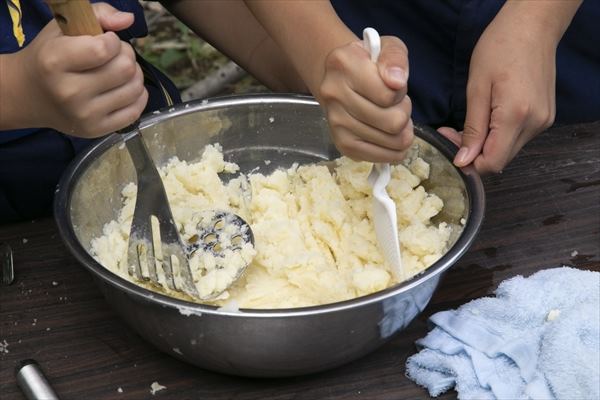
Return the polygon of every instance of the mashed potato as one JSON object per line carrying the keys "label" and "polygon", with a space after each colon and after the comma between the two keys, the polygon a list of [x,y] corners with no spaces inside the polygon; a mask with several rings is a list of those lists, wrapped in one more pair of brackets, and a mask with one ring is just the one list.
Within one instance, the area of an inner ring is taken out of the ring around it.
{"label": "mashed potato", "polygon": [[[334,175],[324,165],[294,166],[286,170],[279,169],[267,176],[257,173],[248,175],[249,188],[244,177],[237,177],[224,184],[219,175],[238,171],[237,165],[225,162],[219,145],[210,145],[205,148],[199,163],[188,163],[174,158],[160,170],[175,219],[185,240],[195,234],[193,224],[189,223],[198,212],[209,209],[229,210],[241,216],[251,225],[255,239],[254,256],[243,277],[211,304],[219,305],[235,302],[241,308],[287,308],[325,304],[349,299],[379,291],[396,283],[390,268],[378,248],[371,219],[372,199],[367,177],[371,167],[370,163],[353,161],[344,157],[337,160]],[[429,176],[429,165],[416,155],[415,148],[404,164],[393,166],[388,191],[396,204],[404,274],[403,279],[408,279],[428,267],[445,253],[453,229],[446,223],[433,224],[431,219],[442,210],[443,202],[437,195],[427,193],[420,183]],[[131,182],[123,190],[124,204],[117,220],[106,223],[102,236],[92,240],[92,252],[100,263],[128,280],[126,261],[127,243],[137,188]],[[180,293],[170,292],[173,296],[184,297]],[[192,268],[197,270],[200,266],[195,262]]]}

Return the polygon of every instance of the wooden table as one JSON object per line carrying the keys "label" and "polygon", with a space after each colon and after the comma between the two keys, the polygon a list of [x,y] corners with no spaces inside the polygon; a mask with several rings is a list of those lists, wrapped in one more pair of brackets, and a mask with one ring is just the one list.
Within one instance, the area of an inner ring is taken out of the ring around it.
{"label": "wooden table", "polygon": [[[372,354],[350,364],[325,373],[286,379],[248,379],[217,374],[191,366],[158,352],[123,323],[107,305],[86,271],[79,265],[62,244],[52,218],[0,227],[0,240],[13,246],[16,280],[10,287],[0,287],[0,344],[9,344],[0,348],[0,398],[4,400],[24,398],[15,382],[14,368],[19,360],[34,358],[41,364],[49,380],[62,399],[299,399],[428,399],[428,394],[404,376],[405,359],[415,352],[414,341],[427,333],[426,317],[438,311],[457,307],[469,300],[490,294],[502,280],[519,274],[528,275],[538,270],[563,264],[585,269],[600,270],[600,122],[591,124],[554,128],[541,135],[526,147],[502,174],[485,178],[487,208],[485,221],[478,238],[470,250],[445,276],[427,309],[398,337]],[[155,381],[167,387],[153,396],[149,390]],[[439,398],[456,398],[453,392]]]}

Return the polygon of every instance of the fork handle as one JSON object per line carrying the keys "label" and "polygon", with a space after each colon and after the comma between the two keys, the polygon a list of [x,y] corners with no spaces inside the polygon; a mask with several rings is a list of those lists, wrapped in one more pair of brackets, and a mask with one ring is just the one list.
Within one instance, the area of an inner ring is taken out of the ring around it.
{"label": "fork handle", "polygon": [[[116,131],[116,133],[121,134],[125,134],[131,132],[136,131],[139,131],[139,127],[140,119],[139,117],[138,119],[129,125]],[[138,132],[138,136],[140,133]]]}
{"label": "fork handle", "polygon": [[46,3],[49,5],[58,24],[64,34],[70,36],[91,35],[93,36],[102,34],[103,30],[96,17],[89,0],[46,0]]}

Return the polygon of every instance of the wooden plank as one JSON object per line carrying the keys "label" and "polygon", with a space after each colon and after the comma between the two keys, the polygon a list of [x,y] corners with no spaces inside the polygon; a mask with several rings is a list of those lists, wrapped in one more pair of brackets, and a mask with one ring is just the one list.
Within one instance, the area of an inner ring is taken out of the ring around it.
{"label": "wooden plank", "polygon": [[[16,278],[12,286],[0,288],[0,342],[6,339],[7,351],[0,353],[0,391],[3,400],[24,399],[15,382],[13,369],[19,360],[33,357],[42,365],[50,381],[62,399],[138,399],[142,398],[181,399],[297,399],[424,399],[428,394],[404,376],[405,359],[415,352],[414,341],[427,333],[427,317],[438,311],[456,307],[472,299],[491,294],[500,281],[517,274],[529,275],[541,269],[565,264],[600,271],[600,122],[591,124],[554,128],[541,135],[528,145],[501,175],[486,177],[485,182],[488,202],[485,222],[473,247],[445,276],[429,306],[410,326],[391,342],[364,358],[334,370],[309,376],[274,380],[238,378],[214,373],[191,366],[158,352],[124,324],[107,305],[88,274],[63,247],[52,219],[0,226],[0,239],[13,246]],[[150,395],[150,385],[156,381],[168,388],[154,395]],[[438,398],[443,399],[457,398],[453,392]]]}

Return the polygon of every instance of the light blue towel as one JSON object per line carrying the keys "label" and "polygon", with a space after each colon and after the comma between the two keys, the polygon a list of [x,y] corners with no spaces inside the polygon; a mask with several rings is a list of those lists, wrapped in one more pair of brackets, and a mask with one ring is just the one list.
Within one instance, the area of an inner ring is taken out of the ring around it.
{"label": "light blue towel", "polygon": [[455,310],[436,313],[429,319],[436,327],[416,343],[422,350],[408,359],[406,375],[427,390],[434,397],[454,387],[460,400],[502,400],[529,399],[600,400],[600,273],[563,267],[540,271],[527,278],[520,276],[502,282],[495,292],[496,297],[483,298],[472,301]]}

